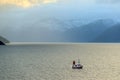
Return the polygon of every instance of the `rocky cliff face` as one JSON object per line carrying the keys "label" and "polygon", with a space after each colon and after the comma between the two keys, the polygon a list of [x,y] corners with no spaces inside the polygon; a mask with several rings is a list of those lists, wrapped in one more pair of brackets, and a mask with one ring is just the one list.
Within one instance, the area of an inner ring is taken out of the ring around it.
{"label": "rocky cliff face", "polygon": [[0,45],[6,45],[4,44],[9,43],[9,41],[1,36],[0,37]]}

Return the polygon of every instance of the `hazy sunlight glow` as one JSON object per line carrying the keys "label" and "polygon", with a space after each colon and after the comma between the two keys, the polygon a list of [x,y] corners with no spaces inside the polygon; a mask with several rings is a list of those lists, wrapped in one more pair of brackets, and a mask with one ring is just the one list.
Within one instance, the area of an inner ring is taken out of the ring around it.
{"label": "hazy sunlight glow", "polygon": [[49,3],[53,3],[58,1],[56,0],[45,0],[42,2],[46,4]]}
{"label": "hazy sunlight glow", "polygon": [[36,5],[41,4],[45,4],[54,3],[58,1],[56,0],[0,0],[0,5],[14,5],[19,6],[24,8],[28,8],[33,6]]}

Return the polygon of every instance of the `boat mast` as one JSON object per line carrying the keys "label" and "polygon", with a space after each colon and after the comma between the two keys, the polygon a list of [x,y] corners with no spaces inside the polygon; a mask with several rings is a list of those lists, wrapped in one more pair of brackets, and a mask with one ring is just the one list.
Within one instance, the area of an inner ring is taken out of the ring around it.
{"label": "boat mast", "polygon": [[78,64],[80,64],[80,59],[78,59]]}

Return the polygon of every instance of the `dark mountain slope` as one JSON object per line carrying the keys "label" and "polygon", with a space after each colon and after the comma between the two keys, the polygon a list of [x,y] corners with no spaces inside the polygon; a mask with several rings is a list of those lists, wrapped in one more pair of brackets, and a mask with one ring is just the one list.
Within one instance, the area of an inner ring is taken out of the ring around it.
{"label": "dark mountain slope", "polygon": [[5,45],[5,43],[9,43],[10,42],[6,39],[0,36],[0,45]]}
{"label": "dark mountain slope", "polygon": [[120,42],[120,24],[118,24],[110,28],[103,33],[95,39],[95,42]]}
{"label": "dark mountain slope", "polygon": [[[100,35],[102,33],[107,29],[111,27],[114,23],[112,20],[106,20],[102,19],[104,20],[101,19],[96,21],[83,26],[79,27],[72,28],[67,30],[65,33],[67,36],[69,41],[74,42],[91,42],[95,40],[93,39],[97,39],[95,38]],[[112,24],[109,24],[110,23]]]}

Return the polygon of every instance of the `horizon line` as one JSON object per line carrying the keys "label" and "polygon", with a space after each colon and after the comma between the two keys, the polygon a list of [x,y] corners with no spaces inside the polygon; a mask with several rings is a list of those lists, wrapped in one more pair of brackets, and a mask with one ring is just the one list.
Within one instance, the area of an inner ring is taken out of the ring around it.
{"label": "horizon line", "polygon": [[11,43],[6,43],[6,45],[37,45],[44,44],[42,45],[47,44],[45,45],[50,44],[63,44],[61,45],[66,44],[70,44],[68,45],[73,44],[120,44],[120,43],[110,43],[106,42],[108,43],[104,42],[9,42]]}

